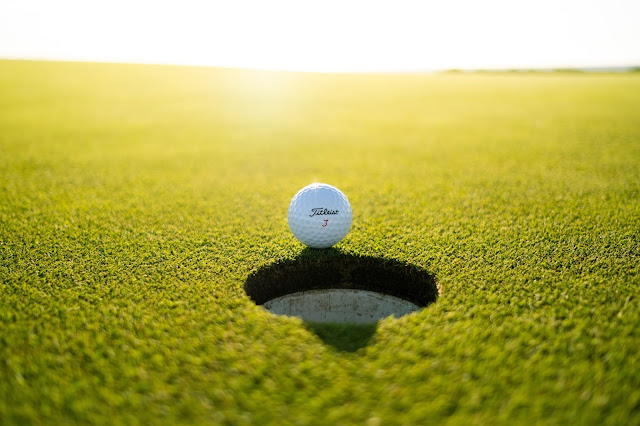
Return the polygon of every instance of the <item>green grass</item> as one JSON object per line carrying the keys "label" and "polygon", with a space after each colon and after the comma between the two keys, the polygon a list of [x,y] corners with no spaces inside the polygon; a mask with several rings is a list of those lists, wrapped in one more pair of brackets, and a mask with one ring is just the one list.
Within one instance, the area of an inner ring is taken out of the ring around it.
{"label": "green grass", "polygon": [[[4,61],[0,63],[0,424],[118,423],[307,424],[545,423],[550,424],[640,424],[640,75],[543,74],[323,75],[154,66]],[[249,274],[273,263],[304,258],[303,247],[290,235],[286,220],[287,204],[298,189],[316,180],[336,185],[349,197],[355,214],[351,232],[335,249],[344,256],[388,259],[421,268],[434,274],[443,292],[437,301],[418,313],[353,331],[353,340],[292,318],[276,317],[253,304],[242,288]]]}

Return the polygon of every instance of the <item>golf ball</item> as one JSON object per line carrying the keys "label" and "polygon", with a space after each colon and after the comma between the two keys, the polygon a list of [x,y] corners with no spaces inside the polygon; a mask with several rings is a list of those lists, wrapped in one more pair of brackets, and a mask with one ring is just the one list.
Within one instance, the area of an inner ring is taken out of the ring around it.
{"label": "golf ball", "polygon": [[288,211],[288,224],[295,237],[304,244],[312,248],[328,248],[342,240],[349,231],[352,220],[352,210],[349,202],[345,195],[335,187],[327,184],[319,183],[314,183],[303,188],[297,192],[291,201]]}

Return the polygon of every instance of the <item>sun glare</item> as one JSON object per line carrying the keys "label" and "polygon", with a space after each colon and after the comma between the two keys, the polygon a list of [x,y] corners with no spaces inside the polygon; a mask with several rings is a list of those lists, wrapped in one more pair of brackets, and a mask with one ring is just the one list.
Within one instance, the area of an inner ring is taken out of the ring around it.
{"label": "sun glare", "polygon": [[595,1],[538,1],[512,2],[507,0],[435,2],[404,1],[394,2],[359,1],[343,2],[334,1],[320,2],[278,1],[271,2],[143,1],[132,2],[120,0],[106,2],[25,0],[0,3],[0,57],[167,63],[313,71],[412,70],[463,68],[541,67],[630,65],[640,63],[640,51],[637,47],[640,33],[636,20],[640,13],[640,2],[632,0]]}

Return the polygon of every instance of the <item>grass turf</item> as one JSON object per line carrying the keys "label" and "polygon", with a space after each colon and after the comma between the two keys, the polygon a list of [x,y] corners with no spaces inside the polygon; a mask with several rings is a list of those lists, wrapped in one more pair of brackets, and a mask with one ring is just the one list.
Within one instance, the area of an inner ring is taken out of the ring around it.
{"label": "grass turf", "polygon": [[[0,67],[0,421],[5,424],[43,423],[418,424],[446,421],[452,423],[640,423],[640,76],[563,74],[401,75],[324,75],[155,66],[2,61]],[[443,292],[437,301],[418,313],[379,322],[374,329],[354,329],[352,341],[292,318],[276,317],[253,304],[242,289],[248,275],[272,263],[325,256],[324,252],[305,252],[287,230],[286,211],[290,198],[303,186],[315,180],[337,185],[350,199],[355,214],[351,232],[335,249],[344,256],[387,259],[412,265],[434,274]]]}

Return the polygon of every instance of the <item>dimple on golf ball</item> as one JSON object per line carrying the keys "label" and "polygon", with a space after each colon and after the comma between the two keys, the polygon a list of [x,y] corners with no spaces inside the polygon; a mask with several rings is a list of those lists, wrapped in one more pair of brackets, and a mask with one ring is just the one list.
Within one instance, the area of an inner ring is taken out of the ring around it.
{"label": "dimple on golf ball", "polygon": [[349,202],[345,195],[335,187],[324,183],[314,183],[303,188],[295,194],[289,206],[288,213],[288,224],[295,237],[304,244],[312,248],[328,248],[342,240],[349,231],[352,220],[352,210]]}

